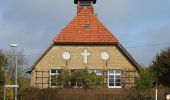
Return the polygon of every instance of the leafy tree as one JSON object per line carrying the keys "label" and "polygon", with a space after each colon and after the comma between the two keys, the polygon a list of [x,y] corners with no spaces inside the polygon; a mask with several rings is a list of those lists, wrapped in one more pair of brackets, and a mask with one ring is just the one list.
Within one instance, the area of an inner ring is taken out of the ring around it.
{"label": "leafy tree", "polygon": [[[6,71],[5,73],[5,69],[4,71],[6,64],[7,66],[7,59],[6,55],[1,51],[3,50],[0,50],[0,99],[2,99],[3,95],[3,86],[6,84],[11,84],[11,80],[10,80],[8,75]],[[6,97],[8,100],[12,100],[13,98],[13,92],[12,88],[7,88],[6,93]]]}
{"label": "leafy tree", "polygon": [[0,87],[1,87],[4,85],[5,81],[4,70],[3,69],[6,64],[7,64],[7,58],[5,56],[2,52],[2,50],[0,50]]}
{"label": "leafy tree", "polygon": [[70,78],[71,76],[68,70],[62,70],[64,69],[60,70],[60,73],[56,79],[57,85],[60,86],[64,87],[65,88],[69,88],[70,87],[69,83],[71,79]]}
{"label": "leafy tree", "polygon": [[[16,60],[15,55],[15,51],[13,50],[7,50],[9,51],[5,51],[5,54],[8,59],[7,61],[8,63],[6,67],[5,66],[5,70],[9,73],[11,79],[14,78],[15,74],[15,58]],[[27,60],[24,54],[23,50],[18,50],[17,53],[17,64],[18,76],[28,77],[27,76],[25,73],[26,67],[24,66],[27,66]]]}
{"label": "leafy tree", "polygon": [[160,84],[162,84],[162,85],[170,87],[170,48],[168,48],[166,49],[161,51],[161,53],[156,55],[155,59],[154,59],[153,63],[150,67],[151,70],[155,72],[157,78]]}
{"label": "leafy tree", "polygon": [[[13,100],[14,96],[13,98],[14,95],[13,90],[12,88],[5,88],[7,89],[6,92],[6,98],[9,100]],[[5,72],[4,71],[5,80],[5,84],[10,85],[12,82],[9,77],[9,75]]]}
{"label": "leafy tree", "polygon": [[141,68],[139,71],[139,76],[135,78],[135,81],[137,88],[144,89],[152,88],[153,86],[153,84],[155,80],[155,76],[154,72],[153,72],[148,68]]}
{"label": "leafy tree", "polygon": [[27,88],[30,87],[30,80],[22,76],[19,76],[18,79],[18,84],[19,86],[18,91],[21,92]]}
{"label": "leafy tree", "polygon": [[77,71],[72,74],[72,78],[70,79],[75,80],[73,81],[78,83],[76,84],[78,84],[84,88],[91,88],[95,87],[102,86],[103,80],[102,81],[102,76],[99,76],[94,73],[89,73],[87,69],[82,70],[84,71]]}
{"label": "leafy tree", "polygon": [[57,84],[60,86],[65,87],[63,88],[67,88],[71,87],[71,83],[70,85],[71,82],[76,83],[79,85],[77,86],[82,86],[84,88],[91,88],[95,87],[102,86],[103,80],[102,81],[102,76],[99,76],[94,73],[89,73],[87,69],[79,71],[75,71],[72,73],[70,73],[69,70],[61,70],[59,75],[56,79]]}
{"label": "leafy tree", "polygon": [[2,50],[0,50],[0,99],[2,99],[3,95],[3,87],[5,83],[5,77],[3,69],[3,66],[6,64],[7,60],[5,56],[2,52]]}
{"label": "leafy tree", "polygon": [[[15,63],[15,58],[14,58],[15,56],[13,51],[8,51],[10,52],[0,50],[0,97],[4,97],[2,96],[3,94],[3,88],[2,88],[4,85],[5,84],[9,85],[14,83],[15,69],[14,65]],[[26,63],[25,60],[23,53],[24,52],[19,51],[17,54],[18,58],[18,73],[19,79],[18,77],[19,90],[21,90],[26,87],[27,87],[29,83],[30,82],[26,81],[26,78],[24,74],[24,70],[23,65]],[[11,88],[7,88],[6,93],[6,98],[10,100],[14,99],[13,98],[13,89]]]}
{"label": "leafy tree", "polygon": [[130,89],[130,93],[128,95],[127,100],[152,100],[153,98],[151,94],[150,93],[150,88],[153,88],[154,87],[153,83],[155,82],[155,73],[153,71],[148,68],[142,68],[139,70],[139,74],[135,79],[136,89],[134,90],[135,89]]}
{"label": "leafy tree", "polygon": [[[29,86],[30,83],[29,82],[28,78],[29,78],[25,72],[26,68],[27,60],[25,56],[24,57],[24,52],[22,50],[18,50],[17,53],[17,69],[18,79],[17,77],[18,81],[19,89],[18,87],[19,91],[19,92],[25,88]],[[6,72],[8,73],[9,77],[12,81],[13,84],[15,81],[15,60],[16,58],[14,50],[7,50],[9,51],[5,51],[5,54],[8,59],[7,61],[7,65],[5,67]]]}

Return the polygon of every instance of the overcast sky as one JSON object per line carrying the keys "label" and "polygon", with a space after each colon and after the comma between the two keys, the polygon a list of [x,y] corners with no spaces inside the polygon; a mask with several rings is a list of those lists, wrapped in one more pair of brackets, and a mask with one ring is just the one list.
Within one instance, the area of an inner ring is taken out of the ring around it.
{"label": "overcast sky", "polygon": [[[162,50],[170,46],[170,0],[98,0],[94,7],[95,7],[95,11],[98,15],[99,18],[108,29],[118,38],[120,42],[129,52],[136,60],[139,64],[147,66],[151,64],[156,54]],[[74,5],[73,0],[0,0],[0,49],[3,49],[7,50],[11,48],[8,46],[12,43],[16,43],[19,45],[18,49],[24,50],[24,53],[29,60],[30,65],[34,62],[36,58],[40,56],[48,46],[52,43],[52,39],[75,17],[76,13],[76,5]]]}

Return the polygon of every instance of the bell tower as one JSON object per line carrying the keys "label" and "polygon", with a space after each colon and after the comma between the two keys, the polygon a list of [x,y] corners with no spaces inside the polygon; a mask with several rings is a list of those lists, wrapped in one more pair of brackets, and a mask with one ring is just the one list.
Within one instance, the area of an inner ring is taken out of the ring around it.
{"label": "bell tower", "polygon": [[96,0],[74,0],[74,4],[77,4],[77,14],[85,7],[86,7],[90,9],[93,14],[94,11],[93,4],[97,3],[96,2]]}

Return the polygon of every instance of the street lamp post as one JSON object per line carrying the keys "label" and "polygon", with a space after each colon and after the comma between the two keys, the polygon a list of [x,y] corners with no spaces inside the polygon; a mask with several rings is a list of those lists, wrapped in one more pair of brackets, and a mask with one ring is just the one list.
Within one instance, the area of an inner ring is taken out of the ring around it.
{"label": "street lamp post", "polygon": [[[16,44],[11,44],[11,47],[14,48],[15,58],[15,85],[17,85],[17,65],[18,67],[17,60],[17,49],[18,45]],[[15,100],[17,100],[17,87],[15,87]]]}

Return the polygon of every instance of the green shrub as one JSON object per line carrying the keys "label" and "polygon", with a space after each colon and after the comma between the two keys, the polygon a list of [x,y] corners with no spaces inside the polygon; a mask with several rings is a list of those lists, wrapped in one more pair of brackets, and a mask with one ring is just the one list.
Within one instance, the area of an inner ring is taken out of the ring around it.
{"label": "green shrub", "polygon": [[38,100],[38,97],[37,96],[40,90],[39,88],[35,87],[29,87],[27,88],[26,88],[21,91],[20,90],[19,97],[20,99],[23,100]]}
{"label": "green shrub", "polygon": [[130,89],[128,92],[128,94],[126,99],[129,100],[154,100],[153,95],[154,94],[150,94],[153,92],[145,89]]}
{"label": "green shrub", "polygon": [[99,87],[101,87],[103,83],[102,76],[99,76],[94,73],[88,73],[90,72],[86,69],[78,71],[75,71],[72,73],[71,74],[69,70],[61,70],[60,73],[57,78],[52,81],[56,81],[57,85],[60,87],[66,88],[70,88],[71,87],[71,83],[77,83],[78,85],[79,86],[85,88],[93,88],[101,86]]}

